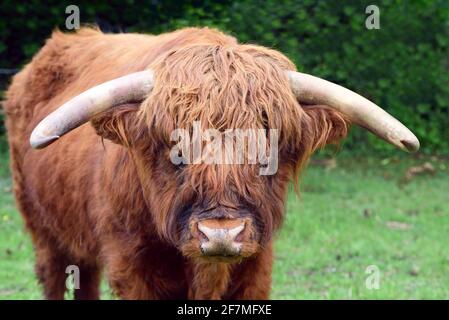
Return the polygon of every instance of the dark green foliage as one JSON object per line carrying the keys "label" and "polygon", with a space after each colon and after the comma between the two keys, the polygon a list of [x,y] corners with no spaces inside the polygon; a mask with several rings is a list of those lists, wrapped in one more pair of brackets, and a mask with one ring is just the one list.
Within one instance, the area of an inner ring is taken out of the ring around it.
{"label": "dark green foliage", "polygon": [[[235,36],[242,42],[256,43],[274,48],[283,52],[295,62],[299,70],[319,76],[346,86],[373,100],[409,126],[420,138],[423,152],[449,153],[449,2],[445,0],[431,0],[401,1],[379,0],[374,3],[380,8],[380,30],[368,30],[365,26],[365,9],[372,1],[297,1],[293,0],[245,1],[156,1],[125,1],[92,2],[88,1],[77,2],[81,12],[81,23],[96,23],[109,32],[121,31],[158,33],[186,26],[206,26],[217,27]],[[74,2],[46,1],[45,5],[40,1],[30,1],[23,3],[12,1],[3,1],[0,7],[0,68],[17,68],[30,59],[55,27],[65,30],[65,7]],[[354,128],[344,148],[356,151],[373,150],[384,153],[394,149],[361,129]]]}

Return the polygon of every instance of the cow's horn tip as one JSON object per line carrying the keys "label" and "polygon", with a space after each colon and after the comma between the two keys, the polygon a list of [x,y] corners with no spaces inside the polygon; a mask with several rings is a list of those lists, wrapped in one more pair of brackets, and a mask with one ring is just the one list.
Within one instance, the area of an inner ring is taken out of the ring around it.
{"label": "cow's horn tip", "polygon": [[30,143],[33,149],[41,149],[49,145],[61,137],[59,136],[43,136],[37,137],[34,135],[32,135],[30,139]]}
{"label": "cow's horn tip", "polygon": [[400,141],[402,145],[404,150],[408,152],[413,153],[417,152],[419,150],[420,146],[419,140],[414,136],[412,137],[414,138],[405,139],[401,139]]}

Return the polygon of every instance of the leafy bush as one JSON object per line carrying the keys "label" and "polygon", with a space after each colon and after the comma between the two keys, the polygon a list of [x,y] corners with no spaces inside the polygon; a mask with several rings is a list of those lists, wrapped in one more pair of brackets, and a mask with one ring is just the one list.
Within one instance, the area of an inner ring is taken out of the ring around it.
{"label": "leafy bush", "polygon": [[[413,129],[420,139],[423,152],[449,153],[449,3],[445,0],[390,1],[378,0],[375,4],[380,8],[380,30],[368,30],[365,26],[365,8],[372,3],[367,1],[297,1],[293,0],[243,1],[138,1],[128,0],[96,3],[84,1],[78,3],[81,13],[81,23],[97,23],[107,32],[128,31],[158,33],[192,25],[217,27],[235,36],[242,42],[256,43],[274,48],[283,52],[295,62],[299,69],[341,84],[358,92],[376,102]],[[0,10],[0,68],[16,68],[28,60],[41,46],[54,27],[59,26],[63,31],[66,17],[65,8],[69,3],[51,1],[44,7],[38,0],[21,3],[4,0]],[[382,153],[389,152],[393,148],[361,130],[354,127],[345,147],[355,152],[368,148]]]}

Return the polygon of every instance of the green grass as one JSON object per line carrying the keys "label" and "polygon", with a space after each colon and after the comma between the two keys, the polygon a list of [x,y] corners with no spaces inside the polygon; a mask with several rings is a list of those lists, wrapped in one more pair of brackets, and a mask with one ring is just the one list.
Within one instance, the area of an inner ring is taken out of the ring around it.
{"label": "green grass", "polygon": [[[405,170],[412,165],[422,164],[426,159],[383,159],[338,157],[338,165],[334,170],[312,165],[308,168],[300,184],[301,197],[297,198],[292,192],[289,196],[286,221],[276,241],[272,299],[449,299],[449,191],[449,162],[436,159],[431,160],[436,170],[436,174],[415,176],[409,183],[401,183]],[[29,236],[24,232],[23,224],[15,207],[8,176],[0,178],[0,299],[42,299],[42,294],[33,272],[33,253]],[[368,276],[365,271],[369,265],[376,265],[380,271],[379,290],[366,288],[365,281]],[[104,298],[110,297],[108,287],[103,283]]]}
{"label": "green grass", "polygon": [[[380,161],[371,160],[367,163],[360,159],[354,160],[346,159],[343,165],[331,171],[319,168],[309,168],[303,182],[303,191],[301,199],[289,198],[287,219],[276,244],[276,258],[272,297],[278,299],[449,299],[449,204],[449,176],[446,163],[435,164],[439,170],[434,176],[421,176],[404,185],[400,183],[405,170],[409,163],[397,163],[382,165]],[[369,275],[364,272],[369,265],[376,265],[380,271],[380,285],[378,290],[368,290],[364,282]]]}

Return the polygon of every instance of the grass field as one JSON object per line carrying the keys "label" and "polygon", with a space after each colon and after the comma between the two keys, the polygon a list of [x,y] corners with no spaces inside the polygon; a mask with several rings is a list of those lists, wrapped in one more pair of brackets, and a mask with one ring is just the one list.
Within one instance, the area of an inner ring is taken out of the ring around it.
{"label": "grass field", "polygon": [[[338,165],[311,165],[303,176],[299,198],[292,192],[289,197],[286,222],[276,241],[272,299],[449,299],[449,161],[439,159],[383,159],[338,157]],[[24,232],[22,222],[15,207],[8,174],[2,168],[3,176],[0,180],[0,299],[41,299],[42,295],[33,272],[33,254],[29,236]],[[365,272],[368,266],[375,265],[380,272],[379,289],[368,289],[365,282],[370,275]],[[103,283],[103,298],[110,298],[109,288]],[[431,170],[419,170],[426,161],[431,163]],[[409,168],[413,166],[418,166],[415,174]],[[407,170],[411,172],[405,179]]]}

